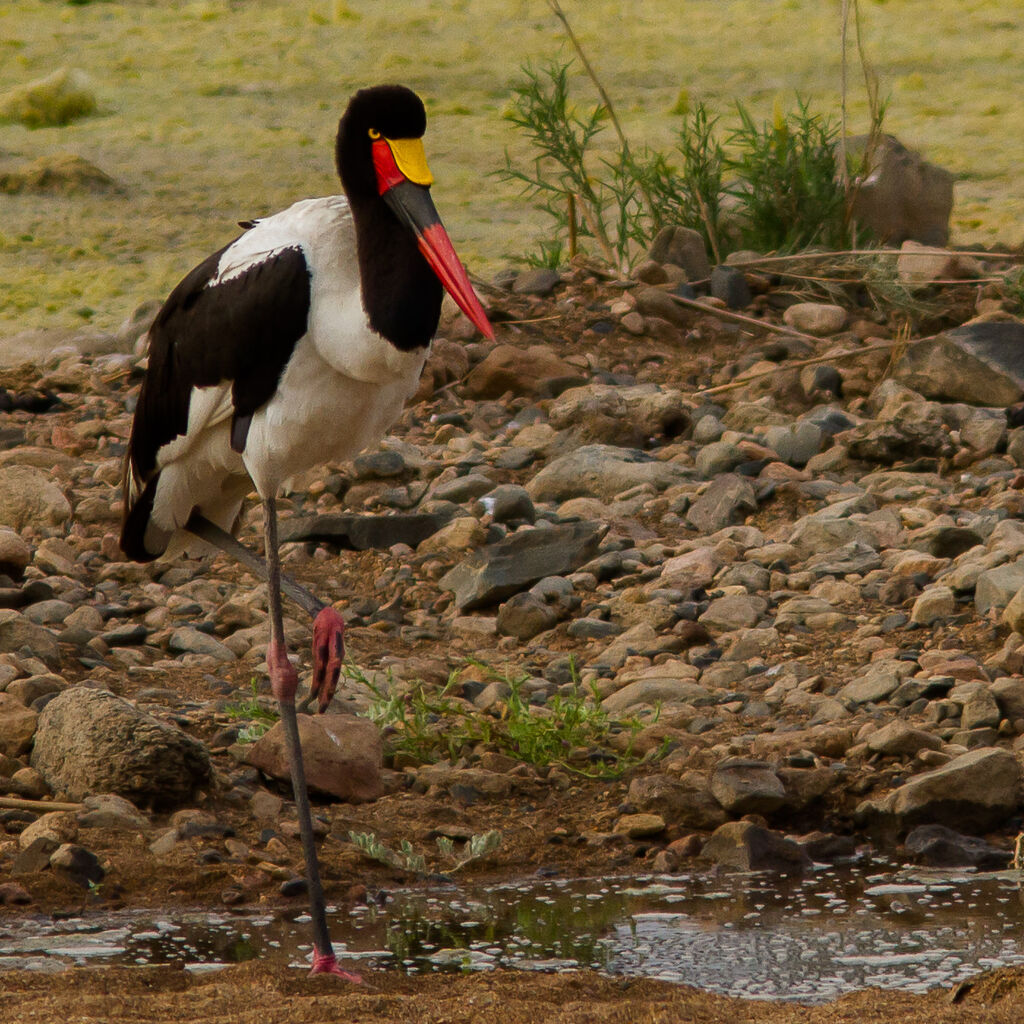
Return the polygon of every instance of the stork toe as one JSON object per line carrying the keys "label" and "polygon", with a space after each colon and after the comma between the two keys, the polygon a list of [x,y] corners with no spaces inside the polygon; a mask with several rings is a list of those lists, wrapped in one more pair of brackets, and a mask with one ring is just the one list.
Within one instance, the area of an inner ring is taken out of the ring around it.
{"label": "stork toe", "polygon": [[325,712],[337,689],[344,658],[344,621],[334,608],[327,606],[318,613],[314,621],[313,630],[313,673],[310,689],[310,699],[316,698],[319,713]]}
{"label": "stork toe", "polygon": [[331,954],[326,955],[315,950],[310,974],[332,974],[348,982],[361,985],[363,980],[360,974],[346,971],[339,967],[335,956]]}

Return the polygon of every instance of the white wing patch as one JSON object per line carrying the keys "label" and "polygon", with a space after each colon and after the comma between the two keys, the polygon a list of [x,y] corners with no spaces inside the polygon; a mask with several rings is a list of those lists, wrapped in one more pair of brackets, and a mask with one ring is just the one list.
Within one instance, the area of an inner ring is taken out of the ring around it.
{"label": "white wing patch", "polygon": [[178,436],[160,448],[157,454],[157,468],[162,470],[190,452],[206,430],[231,417],[233,413],[230,384],[220,384],[202,388],[194,388],[190,394],[188,424],[185,434]]}

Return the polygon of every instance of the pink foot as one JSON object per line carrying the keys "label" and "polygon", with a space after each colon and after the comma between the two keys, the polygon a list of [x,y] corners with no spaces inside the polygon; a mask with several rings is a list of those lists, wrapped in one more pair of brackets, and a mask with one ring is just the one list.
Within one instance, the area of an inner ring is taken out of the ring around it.
{"label": "pink foot", "polygon": [[324,713],[336,691],[343,663],[344,653],[344,621],[334,608],[327,606],[320,611],[314,620],[313,633],[313,676],[311,682],[310,698],[317,697],[318,713]]}
{"label": "pink foot", "polygon": [[285,645],[271,641],[268,647],[267,656],[268,673],[270,678],[272,692],[278,700],[293,704],[298,685],[298,675],[287,654],[287,649]]}
{"label": "pink foot", "polygon": [[346,971],[339,967],[334,954],[322,954],[315,949],[310,975],[329,973],[337,976],[353,984],[363,984],[362,977],[358,974]]}

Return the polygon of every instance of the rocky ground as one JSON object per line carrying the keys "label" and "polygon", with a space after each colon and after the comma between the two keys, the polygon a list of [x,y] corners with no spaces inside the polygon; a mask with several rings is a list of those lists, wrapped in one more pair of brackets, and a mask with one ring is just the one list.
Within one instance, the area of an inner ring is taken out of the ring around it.
{"label": "rocky ground", "polygon": [[[916,330],[857,281],[811,297],[770,264],[715,270],[710,289],[677,288],[675,264],[649,263],[628,283],[581,265],[566,274],[514,273],[483,289],[500,341],[484,345],[453,320],[436,346],[417,397],[380,449],[301,481],[282,503],[286,568],[345,613],[351,669],[343,681],[329,727],[349,730],[344,764],[307,723],[328,897],[341,904],[416,875],[366,858],[349,833],[371,833],[388,849],[407,838],[435,870],[450,869],[433,840],[499,832],[498,849],[460,869],[464,877],[719,869],[797,870],[813,861],[864,859],[877,852],[920,863],[1007,867],[1018,835],[1024,712],[1024,395],[1018,297],[991,274],[1000,264],[932,252],[898,268],[906,293],[919,299]],[[120,466],[143,362],[133,349],[143,315],[115,340],[128,353],[84,356],[72,348],[2,374],[0,446],[0,795],[0,897],[6,914],[49,914],[79,907],[302,905],[301,854],[274,732],[253,744],[251,725],[266,719],[264,588],[222,555],[144,566],[122,561],[117,548]],[[562,719],[570,706],[584,722],[539,752],[509,721]],[[678,1019],[680,994],[644,987],[651,1020]],[[287,624],[293,650],[308,669],[309,624],[297,612]],[[258,545],[261,513],[254,503],[243,514],[240,538]],[[707,998],[701,1020],[737,1019],[736,1007]],[[366,1020],[412,1019],[385,1000]],[[478,978],[473,998],[514,999]],[[46,1014],[67,1020],[58,984]],[[581,1018],[532,1009],[522,1020]],[[301,999],[280,1019],[307,1020]],[[380,729],[348,716],[373,711]]]}

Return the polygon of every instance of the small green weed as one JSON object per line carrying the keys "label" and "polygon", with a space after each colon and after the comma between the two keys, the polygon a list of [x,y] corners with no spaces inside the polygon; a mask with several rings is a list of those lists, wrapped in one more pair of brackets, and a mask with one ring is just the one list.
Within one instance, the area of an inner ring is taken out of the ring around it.
{"label": "small green weed", "polygon": [[785,117],[778,110],[771,123],[758,124],[741,102],[736,104],[741,125],[731,133],[728,140],[735,154],[728,162],[738,179],[728,191],[738,199],[742,246],[762,252],[774,251],[791,252],[814,245],[832,249],[848,248],[852,244],[846,218],[846,198],[839,184],[838,124],[810,112],[807,102],[797,97],[797,111]]}
{"label": "small green weed", "polygon": [[[450,695],[455,681],[454,674],[438,693],[418,682],[402,695],[389,686],[388,693],[371,681],[356,665],[345,668],[348,676],[364,684],[374,696],[367,716],[385,730],[385,740],[393,753],[402,751],[426,763],[446,759],[453,762],[482,744],[536,767],[559,765],[585,777],[617,778],[641,759],[634,754],[632,740],[643,726],[637,719],[613,720],[603,708],[595,688],[586,689],[577,682],[569,693],[552,697],[543,707],[533,706],[522,691],[526,676],[508,676],[475,662],[494,680],[505,682],[510,688],[499,715],[485,714]],[[611,737],[624,729],[630,732],[630,741],[622,752],[610,748]]]}
{"label": "small green weed", "polygon": [[247,724],[238,732],[238,743],[253,743],[273,727],[279,718],[278,714],[270,708],[260,696],[258,683],[254,678],[249,685],[253,697],[226,705],[225,712],[232,720],[246,720]]}
{"label": "small green weed", "polygon": [[[367,857],[399,870],[424,875],[428,873],[427,856],[416,851],[408,840],[401,840],[398,850],[391,849],[374,834],[349,831],[349,838]],[[438,866],[448,872],[454,872],[477,860],[482,859],[498,849],[501,843],[501,833],[495,829],[487,832],[472,835],[460,851],[449,837],[440,836],[436,841],[439,853],[444,863]]]}

